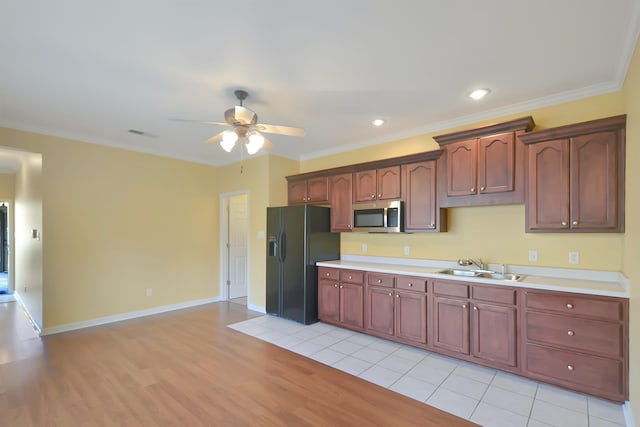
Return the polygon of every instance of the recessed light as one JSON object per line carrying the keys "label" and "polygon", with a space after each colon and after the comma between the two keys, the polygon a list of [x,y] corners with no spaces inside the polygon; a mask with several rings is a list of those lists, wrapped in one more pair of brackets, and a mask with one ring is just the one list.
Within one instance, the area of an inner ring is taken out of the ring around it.
{"label": "recessed light", "polygon": [[382,126],[385,122],[385,120],[379,118],[372,121],[372,124],[377,127]]}
{"label": "recessed light", "polygon": [[486,96],[486,95],[490,93],[490,89],[484,88],[480,89],[477,89],[469,93],[468,97],[473,99],[475,100],[479,100]]}

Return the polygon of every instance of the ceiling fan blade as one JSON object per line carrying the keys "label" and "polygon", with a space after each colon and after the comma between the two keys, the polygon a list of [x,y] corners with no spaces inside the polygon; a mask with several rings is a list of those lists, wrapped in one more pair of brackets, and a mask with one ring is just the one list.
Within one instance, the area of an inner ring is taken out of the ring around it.
{"label": "ceiling fan blade", "polygon": [[172,121],[202,124],[210,125],[223,126],[229,126],[229,123],[218,122],[208,121],[193,120],[172,118],[168,120]]}
{"label": "ceiling fan blade", "polygon": [[210,144],[216,143],[222,140],[223,134],[227,131],[223,131],[211,137],[205,141],[205,143]]}
{"label": "ceiling fan blade", "polygon": [[290,136],[305,136],[306,134],[304,129],[292,127],[276,125],[258,124],[255,126],[259,131],[269,133]]}
{"label": "ceiling fan blade", "polygon": [[274,146],[272,142],[267,138],[263,136],[264,138],[264,142],[263,149],[268,151],[273,150]]}

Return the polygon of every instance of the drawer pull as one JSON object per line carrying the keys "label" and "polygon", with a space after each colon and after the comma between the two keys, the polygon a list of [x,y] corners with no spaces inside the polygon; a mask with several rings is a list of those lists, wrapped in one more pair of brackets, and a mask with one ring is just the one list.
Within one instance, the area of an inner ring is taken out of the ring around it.
{"label": "drawer pull", "polygon": [[330,273],[327,272],[326,275],[327,277],[330,276]]}
{"label": "drawer pull", "polygon": [[377,283],[382,283],[382,281],[383,280],[379,279],[378,278]]}
{"label": "drawer pull", "polygon": [[568,337],[569,336],[573,336],[575,335],[574,331],[570,330],[567,332]]}
{"label": "drawer pull", "polygon": [[570,303],[567,303],[566,306],[567,309],[573,309],[574,307],[574,305]]}
{"label": "drawer pull", "polygon": [[350,276],[349,274],[348,279],[350,279],[351,281],[352,277],[351,274]]}
{"label": "drawer pull", "polygon": [[572,365],[568,365],[567,368],[569,371],[573,371],[574,370],[574,366]]}
{"label": "drawer pull", "polygon": [[413,283],[409,283],[409,287],[413,287]]}

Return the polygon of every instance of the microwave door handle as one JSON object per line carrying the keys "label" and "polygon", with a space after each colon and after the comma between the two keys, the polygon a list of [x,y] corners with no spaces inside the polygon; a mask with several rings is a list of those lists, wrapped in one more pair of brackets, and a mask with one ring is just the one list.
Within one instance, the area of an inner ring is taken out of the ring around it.
{"label": "microwave door handle", "polygon": [[388,226],[388,208],[384,207],[386,208],[383,208],[383,227],[386,229]]}

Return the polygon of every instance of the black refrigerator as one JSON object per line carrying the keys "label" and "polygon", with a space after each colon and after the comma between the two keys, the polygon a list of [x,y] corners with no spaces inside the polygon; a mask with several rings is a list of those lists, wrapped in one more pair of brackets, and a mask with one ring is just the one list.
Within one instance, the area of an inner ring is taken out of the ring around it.
{"label": "black refrigerator", "polygon": [[317,322],[317,268],[314,264],[319,261],[336,260],[340,258],[340,233],[330,233],[330,208],[307,205],[274,207],[267,208],[267,254],[266,277],[266,313],[306,324]]}

